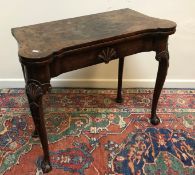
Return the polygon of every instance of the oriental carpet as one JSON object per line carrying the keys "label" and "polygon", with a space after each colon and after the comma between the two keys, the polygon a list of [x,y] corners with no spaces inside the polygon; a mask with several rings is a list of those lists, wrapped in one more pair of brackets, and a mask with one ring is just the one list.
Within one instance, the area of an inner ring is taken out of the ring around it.
{"label": "oriental carpet", "polygon": [[[195,90],[191,89],[164,89],[159,100],[158,112],[161,122],[158,126],[154,126],[149,123],[150,112],[153,89],[123,89],[124,102],[121,104],[115,103],[116,89],[76,89],[54,88],[49,94],[45,95],[43,100],[45,117],[49,143],[51,162],[53,169],[49,174],[54,175],[141,175],[191,175],[195,174],[195,159],[194,155],[195,141],[194,123],[195,119]],[[31,134],[34,128],[27,101],[24,89],[0,89],[0,174],[9,175],[41,175],[40,162],[42,151],[39,139],[32,138]]]}

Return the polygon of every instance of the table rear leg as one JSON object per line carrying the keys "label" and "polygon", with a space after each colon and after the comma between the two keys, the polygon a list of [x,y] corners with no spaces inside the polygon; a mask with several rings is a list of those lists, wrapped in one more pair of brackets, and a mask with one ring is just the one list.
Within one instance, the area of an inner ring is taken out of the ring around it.
{"label": "table rear leg", "polygon": [[122,58],[119,58],[118,73],[118,86],[117,95],[116,102],[118,103],[122,103],[123,101],[122,94],[121,90],[122,92],[122,81],[123,73],[124,61],[124,57],[120,57]]}
{"label": "table rear leg", "polygon": [[153,97],[152,107],[151,116],[150,120],[153,125],[156,125],[160,123],[160,120],[157,115],[156,112],[158,102],[161,92],[162,89],[166,78],[167,72],[169,65],[169,56],[168,49],[165,50],[161,52],[157,52],[156,56],[156,60],[159,61],[159,64],[157,76],[155,87]]}
{"label": "table rear leg", "polygon": [[37,131],[39,135],[43,150],[44,156],[41,165],[41,167],[44,173],[45,173],[49,172],[52,168],[50,163],[49,154],[48,142],[47,135],[46,131],[44,118],[43,114],[42,103],[43,90],[41,84],[37,81],[31,81],[27,83],[26,88],[26,92],[29,102],[31,112],[35,125],[35,129],[36,127],[35,133]]}

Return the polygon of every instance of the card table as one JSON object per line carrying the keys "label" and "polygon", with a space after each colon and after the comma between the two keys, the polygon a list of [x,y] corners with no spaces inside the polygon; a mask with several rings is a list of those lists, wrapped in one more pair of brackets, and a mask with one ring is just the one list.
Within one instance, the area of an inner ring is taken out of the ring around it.
{"label": "card table", "polygon": [[150,120],[153,125],[159,124],[160,120],[156,113],[158,101],[166,77],[169,64],[168,39],[169,35],[174,34],[176,30],[176,23],[171,21],[150,17],[130,9],[121,9],[112,11],[80,17],[49,22],[27,26],[14,28],[11,30],[13,35],[17,41],[19,46],[18,53],[23,72],[26,85],[25,87],[33,120],[35,125],[34,137],[39,136],[42,146],[44,155],[41,166],[44,173],[50,172],[52,168],[50,161],[47,135],[44,118],[42,102],[42,97],[51,87],[50,82],[51,78],[55,77],[63,73],[101,63],[108,63],[112,60],[119,59],[118,74],[118,86],[116,102],[122,103],[122,79],[124,59],[127,56],[142,52],[147,52],[152,51],[156,52],[156,59],[159,63],[151,110],[151,116]]}

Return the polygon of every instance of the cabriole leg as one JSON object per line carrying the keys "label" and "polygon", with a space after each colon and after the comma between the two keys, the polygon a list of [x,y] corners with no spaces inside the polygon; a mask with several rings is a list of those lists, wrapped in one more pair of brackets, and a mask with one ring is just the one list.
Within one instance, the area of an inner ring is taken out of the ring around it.
{"label": "cabriole leg", "polygon": [[50,162],[49,155],[48,142],[47,135],[46,131],[44,118],[43,114],[42,103],[43,89],[41,83],[35,80],[31,80],[33,81],[28,81],[26,85],[26,92],[29,102],[29,104],[32,116],[35,124],[35,128],[36,128],[35,132],[38,132],[42,146],[44,154],[43,159],[41,165],[41,167],[44,173],[45,173],[49,172],[52,168]]}
{"label": "cabriole leg", "polygon": [[157,106],[160,94],[164,84],[166,78],[167,72],[169,65],[169,56],[168,49],[165,50],[160,52],[157,52],[156,55],[156,60],[159,61],[159,65],[158,70],[156,81],[153,97],[152,107],[151,116],[150,120],[153,125],[156,125],[160,123],[160,119],[158,117],[156,113]]}
{"label": "cabriole leg", "polygon": [[[35,138],[39,137],[38,132],[36,128],[36,127],[35,125],[35,129],[32,134],[32,137]],[[22,66],[23,75],[26,83],[27,80],[25,79],[27,79],[25,73],[25,68],[23,64],[21,62],[21,68]],[[33,119],[33,121],[34,121],[34,120]],[[35,124],[35,123],[34,122],[34,124]]]}

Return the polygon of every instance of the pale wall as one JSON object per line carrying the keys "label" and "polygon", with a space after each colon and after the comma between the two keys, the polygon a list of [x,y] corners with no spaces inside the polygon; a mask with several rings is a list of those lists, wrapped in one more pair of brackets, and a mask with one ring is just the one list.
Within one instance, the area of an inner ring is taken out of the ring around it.
{"label": "pale wall", "polygon": [[[23,87],[23,77],[20,65],[17,56],[17,44],[15,40],[12,36],[10,30],[13,27],[28,25],[43,22],[67,18],[91,14],[123,8],[131,8],[151,16],[168,19],[175,21],[178,25],[176,34],[171,36],[169,41],[170,59],[170,66],[166,84],[165,87],[191,87],[195,88],[195,16],[195,0],[111,0],[32,0],[0,0],[0,88],[7,87]],[[99,87],[116,87],[117,69],[117,61],[114,61],[106,65],[102,64],[64,74],[56,78],[52,84],[56,86],[76,86]],[[134,55],[127,58],[125,62],[124,79],[124,87],[153,87],[157,69],[158,63],[154,58],[154,52]]]}

